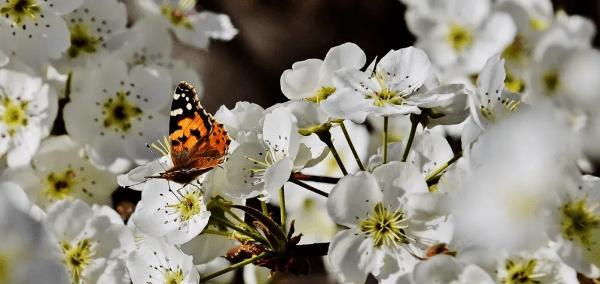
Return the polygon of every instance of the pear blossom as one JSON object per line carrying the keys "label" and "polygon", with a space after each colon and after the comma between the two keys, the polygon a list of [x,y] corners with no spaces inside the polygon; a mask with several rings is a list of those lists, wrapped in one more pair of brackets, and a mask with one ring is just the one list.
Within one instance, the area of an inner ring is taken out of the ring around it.
{"label": "pear blossom", "polygon": [[596,33],[596,28],[594,24],[591,20],[578,15],[567,15],[564,11],[560,10],[554,14],[554,20],[547,30],[542,35],[538,41],[534,56],[539,60],[547,48],[554,45],[560,45],[564,47],[578,49],[588,49],[592,47],[592,43]]}
{"label": "pear blossom", "polygon": [[170,77],[162,69],[137,66],[128,71],[124,61],[113,58],[104,61],[96,68],[89,66],[85,69],[75,72],[72,80],[73,84],[70,102],[64,107],[64,118],[67,131],[73,138],[86,146],[90,160],[97,167],[118,173],[122,172],[134,164],[139,164],[147,162],[153,159],[153,155],[145,146],[148,141],[154,141],[167,133],[168,118],[167,111],[162,112],[169,102],[171,87]]}
{"label": "pear blossom", "polygon": [[167,242],[173,244],[178,245],[187,242],[198,235],[206,226],[211,213],[207,212],[202,190],[202,183],[195,184],[195,182],[183,186],[160,179],[151,179],[144,183],[145,187],[142,193],[142,200],[138,203],[133,221],[138,229],[146,234],[156,237],[164,237]]}
{"label": "pear blossom", "polygon": [[[505,252],[489,255],[490,252],[484,249],[474,249],[459,251],[456,257],[444,254],[436,255],[417,264],[413,272],[414,281],[418,283],[428,282],[437,283],[507,283],[578,283],[575,270],[565,264],[552,249],[546,247],[532,251],[522,251],[510,254]],[[484,264],[482,267],[477,264]]]}
{"label": "pear blossom", "polygon": [[594,108],[600,101],[596,93],[597,88],[600,87],[595,79],[600,72],[600,52],[596,49],[589,49],[585,50],[580,50],[572,51],[570,55],[561,66],[558,77],[558,84],[565,93],[568,100],[577,108],[582,109],[590,113],[594,113]]}
{"label": "pear blossom", "polygon": [[1,180],[14,182],[22,186],[32,200],[38,205],[45,208],[54,202],[65,199],[81,199],[89,203],[107,204],[111,203],[110,196],[117,186],[114,174],[99,170],[92,165],[85,155],[83,147],[70,139],[70,137],[65,135],[49,138],[43,142],[39,150],[33,158],[31,167],[5,170],[2,174]]}
{"label": "pear blossom", "polygon": [[[129,68],[138,65],[155,68],[162,67],[166,69],[165,71],[171,74],[171,78],[178,78],[178,81],[173,80],[172,89],[176,88],[176,84],[180,81],[186,81],[195,87],[198,95],[201,98],[203,94],[203,85],[199,77],[197,70],[191,66],[188,62],[172,58],[172,51],[173,43],[167,27],[164,26],[159,19],[152,17],[145,17],[135,22],[134,26],[130,29],[120,34],[115,41],[122,46],[111,54],[120,58],[126,63]],[[123,37],[127,38],[124,40],[117,40]]]}
{"label": "pear blossom", "polygon": [[26,1],[16,0],[5,1],[0,7],[0,14],[4,15],[0,21],[0,35],[3,39],[0,43],[0,50],[6,55],[17,58],[22,61],[32,66],[36,69],[47,63],[49,58],[57,59],[66,51],[69,46],[69,30],[65,22],[61,16],[66,14],[72,11],[82,4],[84,0],[30,0]]}
{"label": "pear blossom", "polygon": [[0,112],[0,154],[7,156],[7,163],[9,167],[17,167],[27,165],[37,150],[42,139],[48,135],[55,119],[58,106],[58,98],[53,90],[39,78],[21,72],[4,69],[0,69],[0,97],[1,101]]}
{"label": "pear blossom", "polygon": [[513,20],[517,29],[517,33],[512,42],[504,50],[502,54],[507,61],[507,66],[509,77],[514,76],[515,78],[507,83],[512,92],[523,91],[528,87],[525,80],[527,75],[527,69],[529,64],[533,63],[537,56],[533,55],[542,52],[536,48],[539,40],[552,23],[554,16],[552,2],[548,0],[525,1],[521,0],[504,0],[499,2],[498,9],[509,14]]}
{"label": "pear blossom", "polygon": [[63,16],[63,18],[67,24],[70,34],[70,43],[65,56],[54,64],[67,72],[72,71],[68,68],[84,65],[87,60],[94,60],[101,57],[117,47],[121,44],[116,38],[125,31],[127,20],[127,15],[125,4],[114,0],[109,0],[100,2],[93,0],[84,0],[81,5],[69,13]]}
{"label": "pear blossom", "polygon": [[[213,265],[223,264],[225,260],[222,257],[233,247],[240,244],[235,238],[235,232],[215,222],[209,222],[200,235],[181,245],[181,250],[194,258],[194,264],[199,265],[207,265],[207,269]],[[246,200],[240,199],[229,198],[227,193],[230,189],[230,185],[225,168],[218,167],[205,174],[203,182],[204,196],[207,203],[207,210],[217,215],[224,214],[224,209],[219,205],[225,203],[243,205]],[[242,211],[237,210],[228,212],[234,214],[241,220],[245,218]],[[222,233],[231,236],[226,237],[209,233],[209,231]]]}
{"label": "pear blossom", "polygon": [[[421,214],[418,208],[410,207],[411,197],[423,194],[429,194],[424,180],[415,167],[407,163],[393,162],[378,167],[372,173],[362,172],[344,177],[332,190],[327,203],[328,213],[335,222],[348,228],[337,233],[331,241],[328,258],[333,270],[339,279],[345,283],[363,283],[369,273],[381,280],[409,273],[414,266],[426,247],[435,243],[448,241],[450,232],[441,219],[432,215]],[[385,224],[382,229],[381,224]]]}
{"label": "pear blossom", "polygon": [[600,209],[599,211],[600,197],[597,192],[600,187],[600,178],[592,176],[584,176],[582,181],[579,185],[575,184],[563,195],[560,206],[555,214],[559,217],[549,224],[550,234],[554,236],[556,242],[553,246],[562,260],[579,272],[591,278],[596,278],[600,277],[600,259],[598,259],[598,253],[600,249]]}
{"label": "pear blossom", "polygon": [[127,267],[131,276],[131,280],[134,284],[163,283],[197,284],[201,280],[198,272],[192,261],[192,257],[184,254],[176,247],[163,241],[162,239],[147,237],[136,251],[130,255],[127,261]]}
{"label": "pear blossom", "polygon": [[165,66],[169,65],[171,61],[170,57],[172,48],[172,41],[167,29],[160,21],[154,18],[142,18],[135,22],[131,29],[126,32],[128,39],[124,43],[122,47],[116,50],[113,54],[124,61],[131,67],[136,65],[153,66],[151,65]]}
{"label": "pear blossom", "polygon": [[561,101],[565,100],[564,83],[562,79],[563,66],[567,61],[572,50],[559,46],[551,46],[545,52],[543,61],[537,64],[532,68],[530,77],[532,94],[528,99],[534,103],[538,101],[548,100]]}
{"label": "pear blossom", "polygon": [[506,74],[504,67],[505,60],[501,59],[498,54],[488,59],[478,78],[475,92],[470,94],[469,101],[469,106],[471,115],[465,126],[461,137],[463,148],[468,150],[470,143],[476,140],[479,135],[492,124],[496,123],[510,116],[513,112],[517,112],[522,108],[524,104],[520,97],[505,90],[504,85]]}
{"label": "pear blossom", "polygon": [[207,11],[198,0],[136,0],[126,4],[116,0],[7,0],[0,4],[0,166],[0,283],[230,283],[242,275],[231,270],[243,267],[244,283],[266,283],[274,273],[306,273],[314,258],[322,258],[327,282],[364,283],[374,279],[380,283],[448,283],[452,284],[575,283],[600,280],[600,180],[595,159],[600,157],[600,95],[600,52],[591,45],[597,29],[591,20],[553,8],[552,0],[400,0],[406,8],[405,19],[417,42],[412,46],[368,56],[358,45],[348,42],[331,47],[323,58],[296,59],[277,79],[286,102],[262,106],[247,101],[199,114],[196,122],[221,122],[232,142],[221,164],[183,185],[160,176],[173,166],[168,126],[172,89],[179,80],[190,81],[203,97],[203,75],[195,64],[204,59],[186,60],[181,57],[184,46],[207,49],[212,39],[230,41],[238,32],[228,15]]}
{"label": "pear blossom", "polygon": [[149,17],[158,17],[164,25],[174,32],[177,38],[182,42],[197,48],[207,48],[209,44],[209,39],[230,40],[239,32],[232,24],[229,17],[227,15],[206,11],[199,12],[195,10],[196,0],[136,0],[137,5],[142,13]]}
{"label": "pear blossom", "polygon": [[237,102],[233,109],[229,109],[224,106],[220,107],[215,114],[215,118],[222,122],[231,137],[235,141],[242,141],[244,136],[249,133],[260,133],[261,131],[260,125],[264,116],[264,108],[256,104],[248,102]]}
{"label": "pear blossom", "polygon": [[463,284],[473,283],[488,284],[496,283],[489,274],[479,267],[472,264],[466,266],[454,257],[443,254],[436,255],[424,261],[417,263],[412,274],[412,280],[416,283],[440,283]]}
{"label": "pear blossom", "polygon": [[[45,282],[56,283],[67,283],[68,279],[66,270],[60,261],[60,248],[52,240],[50,235],[43,224],[30,216],[15,199],[15,189],[3,183],[0,187],[0,232],[3,238],[0,244],[0,283],[41,283]],[[28,202],[25,196],[23,202]]]}
{"label": "pear blossom", "polygon": [[479,72],[488,58],[493,55],[500,52],[511,43],[516,34],[516,26],[510,16],[504,12],[494,11],[490,0],[472,0],[466,1],[458,0],[450,1],[427,1],[418,4],[408,5],[406,19],[409,29],[417,38],[416,46],[423,49],[431,58],[434,64],[444,72],[458,72],[464,74],[470,74]]}
{"label": "pear blossom", "polygon": [[499,283],[511,283],[516,277],[522,282],[531,281],[541,283],[580,283],[577,279],[575,270],[565,265],[554,251],[547,248],[537,250],[533,253],[529,252],[522,252],[517,254],[504,256],[498,262],[496,277]]}
{"label": "pear blossom", "polygon": [[[311,144],[311,151],[316,157],[308,163],[302,172],[306,174],[323,175],[342,178],[343,174],[332,153],[326,150],[324,143],[318,141]],[[334,126],[330,130],[332,143],[336,150],[346,169],[350,173],[354,173],[360,170],[360,169],[351,151],[350,145],[345,138],[341,127]],[[365,161],[368,155],[369,139],[369,134],[366,128],[347,120],[343,122],[351,138],[352,143],[361,161]],[[303,118],[306,120],[314,119],[314,116],[308,116]],[[312,135],[307,138],[312,138]],[[303,140],[307,141],[308,139]]]}
{"label": "pear blossom", "polygon": [[125,262],[129,253],[135,248],[133,235],[123,223],[113,223],[109,217],[102,215],[80,200],[57,202],[49,208],[46,220],[49,229],[62,250],[62,258],[67,268],[69,277],[72,283],[124,283],[129,277],[125,269]]}
{"label": "pear blossom", "polygon": [[152,176],[164,171],[169,168],[173,167],[173,164],[170,155],[164,155],[152,161],[134,168],[130,171],[117,177],[117,182],[119,186],[126,187],[133,190],[139,191],[143,191],[146,187],[145,183],[148,179],[149,176]]}
{"label": "pear blossom", "polygon": [[532,72],[539,64],[548,66],[547,61],[557,60],[550,54],[546,55],[547,49],[557,46],[568,49],[589,48],[595,32],[595,28],[592,22],[587,19],[574,15],[569,17],[561,9],[555,13],[550,0],[525,1],[521,0],[504,0],[499,2],[498,9],[507,13],[512,17],[517,27],[517,34],[511,44],[503,51],[502,55],[507,61],[506,67],[507,71],[506,86],[509,91],[517,93],[536,94],[537,90],[530,90],[531,84],[535,84],[536,78],[530,78]]}
{"label": "pear blossom", "polygon": [[[452,159],[454,155],[448,141],[438,132],[426,129],[416,133],[409,153],[406,161],[416,166],[420,171],[424,177],[426,177],[445,163]],[[403,139],[399,142],[389,143],[388,148],[388,161],[401,161],[406,147],[407,139]],[[378,147],[377,155],[370,156],[368,169],[374,169],[383,163],[383,155],[382,147]]]}
{"label": "pear blossom", "polygon": [[317,59],[309,59],[297,62],[292,65],[292,69],[285,70],[281,75],[280,82],[282,92],[289,100],[298,100],[305,99],[318,103],[324,100],[331,95],[337,90],[333,78],[335,72],[343,68],[359,69],[363,67],[366,61],[366,56],[360,47],[353,43],[344,43],[330,49],[323,60]]}
{"label": "pear blossom", "polygon": [[414,113],[420,114],[418,106],[421,101],[422,97],[418,95],[420,89],[432,75],[432,67],[428,57],[422,50],[411,47],[389,51],[375,67],[369,67],[365,72],[350,68],[343,68],[337,71],[334,77],[334,84],[341,89],[322,103],[323,108],[334,117],[346,118],[358,123],[363,122],[368,114],[372,113],[385,116]]}
{"label": "pear blossom", "polygon": [[226,165],[228,176],[233,186],[229,195],[236,198],[242,197],[247,198],[256,196],[260,194],[267,196],[279,189],[288,180],[293,169],[305,165],[294,165],[300,148],[299,135],[294,120],[294,116],[284,109],[277,108],[265,115],[263,124],[262,137],[253,139],[238,146],[232,153]]}
{"label": "pear blossom", "polygon": [[[559,206],[559,201],[563,191],[578,177],[577,169],[575,165],[576,149],[564,149],[562,145],[572,145],[564,125],[547,108],[529,110],[514,115],[496,125],[481,136],[474,146],[469,157],[469,165],[464,177],[459,178],[463,184],[450,197],[450,210],[455,219],[456,228],[454,241],[460,246],[466,244],[486,247],[491,249],[512,251],[527,249],[535,249],[549,242],[550,235],[543,233],[546,229],[548,220],[552,220],[553,210]],[[504,141],[520,141],[515,144],[509,144]]]}

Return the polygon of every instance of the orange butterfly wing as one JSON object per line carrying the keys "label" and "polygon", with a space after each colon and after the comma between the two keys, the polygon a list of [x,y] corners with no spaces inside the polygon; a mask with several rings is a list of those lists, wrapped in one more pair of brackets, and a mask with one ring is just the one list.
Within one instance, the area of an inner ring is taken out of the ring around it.
{"label": "orange butterfly wing", "polygon": [[186,82],[180,82],[173,95],[169,131],[169,139],[171,143],[171,156],[174,166],[173,172],[183,169],[207,169],[212,168],[220,164],[224,159],[230,143],[230,139],[222,124],[216,122],[214,118],[206,112],[199,102],[197,94],[193,86]]}
{"label": "orange butterfly wing", "polygon": [[197,148],[192,156],[193,163],[192,167],[197,168],[210,168],[218,166],[225,159],[231,140],[223,125],[217,122],[211,117],[213,129],[206,139],[203,140],[199,143]]}

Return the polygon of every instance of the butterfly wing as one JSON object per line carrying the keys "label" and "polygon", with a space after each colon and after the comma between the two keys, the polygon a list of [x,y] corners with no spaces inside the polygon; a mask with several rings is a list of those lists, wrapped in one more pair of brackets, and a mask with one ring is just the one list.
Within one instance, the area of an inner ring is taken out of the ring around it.
{"label": "butterfly wing", "polygon": [[204,109],[201,105],[194,87],[189,83],[182,81],[178,85],[173,95],[173,99],[171,107],[169,129],[169,138],[171,146],[171,157],[175,168],[184,167],[188,165],[197,151],[200,142],[206,140],[210,140],[209,136],[213,131],[213,124],[214,120]]}
{"label": "butterfly wing", "polygon": [[193,155],[193,162],[192,167],[202,169],[215,167],[222,163],[227,153],[231,140],[227,132],[224,128],[223,124],[216,122],[211,116],[212,126],[213,126],[212,131],[207,138],[201,141]]}

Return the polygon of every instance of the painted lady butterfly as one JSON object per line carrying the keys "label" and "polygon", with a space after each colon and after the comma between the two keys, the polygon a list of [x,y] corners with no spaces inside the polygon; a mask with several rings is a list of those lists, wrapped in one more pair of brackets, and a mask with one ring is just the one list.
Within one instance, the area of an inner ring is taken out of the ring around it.
{"label": "painted lady butterfly", "polygon": [[154,178],[160,178],[183,184],[187,184],[220,164],[224,161],[231,141],[229,136],[221,123],[217,122],[212,115],[208,114],[201,105],[194,87],[188,83],[182,80],[175,90],[171,107],[169,129],[170,154],[174,166]]}

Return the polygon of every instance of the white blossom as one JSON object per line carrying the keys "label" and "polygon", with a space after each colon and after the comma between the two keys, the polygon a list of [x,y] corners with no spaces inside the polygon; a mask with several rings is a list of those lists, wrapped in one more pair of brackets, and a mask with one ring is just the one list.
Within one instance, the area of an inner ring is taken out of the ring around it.
{"label": "white blossom", "polygon": [[67,131],[74,139],[86,145],[91,162],[98,167],[115,172],[122,172],[135,163],[140,164],[147,162],[154,158],[152,154],[145,146],[148,141],[155,141],[167,133],[168,120],[167,111],[162,111],[169,102],[171,87],[170,77],[160,69],[136,66],[129,71],[123,61],[113,58],[109,58],[97,66],[92,65],[74,72],[71,100],[64,108],[64,118]]}
{"label": "white blossom", "polygon": [[135,0],[142,13],[151,17],[158,17],[163,24],[174,32],[177,38],[182,42],[197,48],[207,48],[209,44],[209,39],[230,40],[239,32],[231,23],[227,15],[206,11],[197,12],[195,9],[196,0]]}
{"label": "white blossom", "polygon": [[125,269],[125,262],[128,255],[134,248],[134,242],[133,235],[123,223],[113,223],[110,218],[96,211],[80,200],[58,202],[49,208],[46,220],[49,229],[62,250],[62,259],[67,268],[71,283],[125,283],[129,277]]}
{"label": "white blossom", "polygon": [[136,251],[132,253],[127,261],[127,267],[131,276],[131,280],[134,284],[163,283],[196,284],[200,282],[200,277],[196,268],[193,264],[191,256],[186,255],[176,247],[161,240],[156,238],[147,237]]}
{"label": "white blossom", "polygon": [[7,163],[9,167],[17,167],[27,165],[37,150],[42,139],[48,135],[52,126],[57,113],[58,103],[57,97],[53,90],[39,78],[23,73],[2,68],[0,72],[0,118],[0,153],[7,156]]}
{"label": "white blossom", "polygon": [[3,40],[0,43],[0,48],[6,55],[13,56],[37,69],[48,62],[49,58],[57,59],[66,51],[69,46],[69,30],[65,22],[60,16],[66,14],[72,11],[83,3],[83,0],[29,0],[25,1],[17,0],[4,1],[0,7],[0,14],[2,14],[0,21],[0,36]]}
{"label": "white blossom", "polygon": [[110,204],[110,195],[117,187],[114,174],[96,169],[85,155],[82,146],[71,140],[67,135],[49,138],[43,142],[39,150],[33,158],[31,166],[7,170],[2,175],[1,180],[10,181],[17,183],[22,186],[32,200],[38,205],[45,208],[54,202],[65,199],[81,199],[89,203]]}

